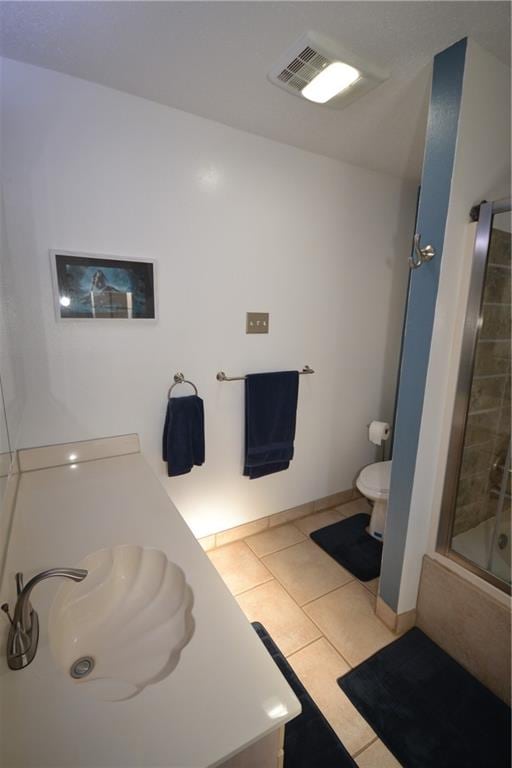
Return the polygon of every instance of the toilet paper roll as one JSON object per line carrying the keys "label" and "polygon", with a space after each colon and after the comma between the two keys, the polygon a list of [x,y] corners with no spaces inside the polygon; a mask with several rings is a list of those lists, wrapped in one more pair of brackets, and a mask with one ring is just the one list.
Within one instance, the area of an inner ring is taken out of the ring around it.
{"label": "toilet paper roll", "polygon": [[376,421],[372,421],[369,426],[369,440],[374,444],[380,446],[384,440],[385,441],[389,438],[390,430],[390,425],[386,422]]}

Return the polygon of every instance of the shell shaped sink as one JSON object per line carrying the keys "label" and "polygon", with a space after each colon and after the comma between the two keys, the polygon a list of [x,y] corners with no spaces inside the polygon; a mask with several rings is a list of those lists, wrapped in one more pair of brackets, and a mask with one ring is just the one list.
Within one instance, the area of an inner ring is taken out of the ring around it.
{"label": "shell shaped sink", "polygon": [[192,615],[192,593],[181,568],[169,560],[162,551],[135,545],[122,545],[90,553],[78,566],[88,570],[88,576],[80,583],[62,582],[51,606],[48,627],[50,647],[56,662],[72,683],[85,689],[99,699],[110,701],[126,700],[141,692],[146,686],[157,683],[169,675],[179,663],[181,652],[192,637],[194,626]]}

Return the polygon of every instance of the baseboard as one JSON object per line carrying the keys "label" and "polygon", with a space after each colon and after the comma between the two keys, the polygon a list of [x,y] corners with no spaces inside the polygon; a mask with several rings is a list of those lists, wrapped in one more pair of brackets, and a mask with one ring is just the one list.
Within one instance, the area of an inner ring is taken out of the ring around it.
{"label": "baseboard", "polygon": [[414,609],[398,614],[379,596],[377,598],[375,612],[379,619],[392,631],[397,634],[402,634],[415,626],[416,620],[416,610]]}
{"label": "baseboard", "polygon": [[276,526],[314,514],[346,503],[362,496],[356,488],[350,488],[295,507],[280,511],[265,517],[228,529],[220,531],[198,539],[205,551],[234,542]]}

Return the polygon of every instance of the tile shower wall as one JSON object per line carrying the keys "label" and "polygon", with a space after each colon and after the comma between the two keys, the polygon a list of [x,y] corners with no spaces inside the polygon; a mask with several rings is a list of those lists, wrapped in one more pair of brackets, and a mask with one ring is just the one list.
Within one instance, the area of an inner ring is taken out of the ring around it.
{"label": "tile shower wall", "polygon": [[482,314],[482,326],[477,345],[474,372],[466,431],[464,452],[460,475],[454,526],[454,535],[467,531],[495,514],[499,487],[499,477],[492,470],[493,462],[504,465],[510,433],[510,411],[511,389],[510,377],[511,355],[511,237],[509,232],[493,229],[485,280]]}
{"label": "tile shower wall", "polygon": [[[3,84],[3,180],[9,241],[21,291],[19,303],[27,330],[23,350],[28,392],[21,447],[132,433],[140,434],[142,450],[196,536],[205,536],[351,488],[356,472],[376,455],[367,440],[366,425],[374,418],[391,419],[416,193],[414,187],[392,177],[330,160],[127,94],[47,70],[5,60]],[[52,248],[155,259],[159,317],[157,323],[55,321],[48,249]],[[288,472],[251,482],[242,476],[243,384],[216,382],[215,373],[221,369],[230,374],[301,367],[307,362],[317,374],[301,378],[295,459]],[[167,391],[177,370],[195,382],[206,405],[206,464],[186,476],[167,479],[160,453],[161,433]],[[245,336],[245,311],[270,311],[270,335]]]}

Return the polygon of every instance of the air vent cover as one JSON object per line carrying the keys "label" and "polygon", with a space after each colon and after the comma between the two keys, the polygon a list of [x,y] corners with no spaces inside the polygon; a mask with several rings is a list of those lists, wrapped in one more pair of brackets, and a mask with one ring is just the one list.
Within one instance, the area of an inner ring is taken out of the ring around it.
{"label": "air vent cover", "polygon": [[362,61],[330,39],[314,32],[308,32],[284,53],[268,74],[268,78],[272,83],[294,95],[302,97],[302,90],[324,69],[330,64],[337,61],[343,62],[354,67],[361,73],[361,77],[347,89],[329,101],[326,106],[338,108],[343,107],[387,79],[388,74],[378,70]]}

